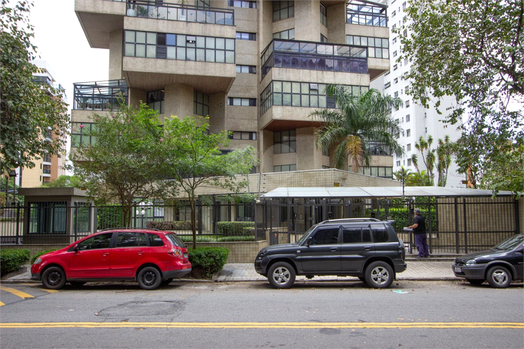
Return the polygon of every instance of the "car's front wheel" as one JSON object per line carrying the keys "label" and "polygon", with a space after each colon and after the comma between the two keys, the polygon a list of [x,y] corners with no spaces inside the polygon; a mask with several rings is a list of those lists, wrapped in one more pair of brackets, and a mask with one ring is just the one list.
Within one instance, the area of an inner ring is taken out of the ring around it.
{"label": "car's front wheel", "polygon": [[294,268],[290,264],[286,262],[276,262],[269,268],[268,275],[268,279],[270,284],[276,288],[283,289],[291,288],[294,283],[296,275]]}
{"label": "car's front wheel", "polygon": [[500,266],[496,266],[489,269],[487,275],[487,280],[490,286],[498,288],[505,288],[509,286],[512,280],[511,274],[507,268]]}
{"label": "car's front wheel", "polygon": [[389,287],[392,283],[394,279],[394,273],[392,267],[388,263],[381,261],[377,261],[371,263],[366,269],[365,276],[365,280],[367,284],[371,287],[376,288],[385,288]]}
{"label": "car's front wheel", "polygon": [[162,277],[160,271],[154,267],[149,266],[140,270],[137,277],[139,285],[142,289],[148,290],[152,290],[157,288],[161,285]]}
{"label": "car's front wheel", "polygon": [[63,287],[66,281],[65,271],[61,267],[53,266],[46,269],[42,275],[42,282],[45,287],[49,289],[59,289]]}

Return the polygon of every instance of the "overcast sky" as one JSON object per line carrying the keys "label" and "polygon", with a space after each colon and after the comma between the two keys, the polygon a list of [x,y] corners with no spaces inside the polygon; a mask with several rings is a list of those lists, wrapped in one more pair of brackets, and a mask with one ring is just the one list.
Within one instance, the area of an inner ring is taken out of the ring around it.
{"label": "overcast sky", "polygon": [[52,72],[54,79],[66,89],[68,103],[72,106],[73,98],[73,83],[107,80],[109,50],[96,49],[90,48],[76,15],[74,11],[74,0],[34,0],[34,6],[31,10],[30,20],[34,27],[35,38],[31,41],[37,48],[38,59],[46,61]]}

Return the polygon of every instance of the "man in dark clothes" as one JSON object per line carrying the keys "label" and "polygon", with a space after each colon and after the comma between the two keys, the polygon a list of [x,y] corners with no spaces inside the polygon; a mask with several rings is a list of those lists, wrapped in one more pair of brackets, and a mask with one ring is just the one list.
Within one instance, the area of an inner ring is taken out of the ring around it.
{"label": "man in dark clothes", "polygon": [[417,208],[414,210],[415,214],[413,225],[412,225],[407,228],[413,229],[415,236],[415,242],[417,247],[418,253],[419,258],[426,258],[430,257],[427,242],[426,228],[425,219],[421,214],[420,209]]}

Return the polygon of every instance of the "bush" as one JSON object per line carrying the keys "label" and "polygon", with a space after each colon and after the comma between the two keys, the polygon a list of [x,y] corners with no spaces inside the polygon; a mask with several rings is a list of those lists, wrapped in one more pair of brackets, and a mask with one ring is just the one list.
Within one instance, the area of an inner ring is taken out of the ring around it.
{"label": "bush", "polygon": [[227,236],[245,236],[254,235],[254,229],[255,225],[254,222],[244,221],[225,221],[221,222],[217,222],[218,235]]}
{"label": "bush", "polygon": [[210,278],[215,273],[220,271],[226,263],[229,253],[229,249],[222,247],[198,247],[195,249],[189,249],[189,259],[192,265],[193,270],[192,275],[196,277]]}
{"label": "bush", "polygon": [[56,249],[49,249],[47,250],[46,250],[39,252],[33,256],[31,257],[30,264],[32,265],[38,257],[39,257],[44,254],[58,250]]}
{"label": "bush", "polygon": [[189,221],[164,221],[160,222],[152,221],[148,221],[146,225],[148,229],[149,227],[150,229],[167,230],[191,230],[191,222]]}
{"label": "bush", "polygon": [[0,251],[0,262],[1,270],[0,272],[1,276],[19,270],[21,266],[28,262],[30,257],[30,251],[25,249],[4,249]]}
{"label": "bush", "polygon": [[124,227],[123,220],[123,215],[122,206],[118,205],[111,205],[109,206],[101,206],[97,207],[97,228],[100,230],[110,228]]}

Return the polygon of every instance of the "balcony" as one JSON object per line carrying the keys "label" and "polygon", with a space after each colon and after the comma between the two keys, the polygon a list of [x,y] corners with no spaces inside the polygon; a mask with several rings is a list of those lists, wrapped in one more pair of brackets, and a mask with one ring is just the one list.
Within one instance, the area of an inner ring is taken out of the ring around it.
{"label": "balcony", "polygon": [[261,54],[262,74],[263,78],[268,73],[271,68],[284,68],[325,71],[368,74],[367,47],[336,44],[330,44],[289,40],[274,39],[265,49]]}
{"label": "balcony", "polygon": [[128,98],[128,88],[125,80],[111,80],[107,81],[79,83],[74,83],[74,99],[73,110],[87,110],[104,111],[111,110],[118,107],[122,102],[127,104]]}
{"label": "balcony", "polygon": [[362,25],[380,27],[387,27],[387,5],[384,5],[373,2],[362,0],[350,0],[347,5],[346,14],[346,22],[349,24]]}

